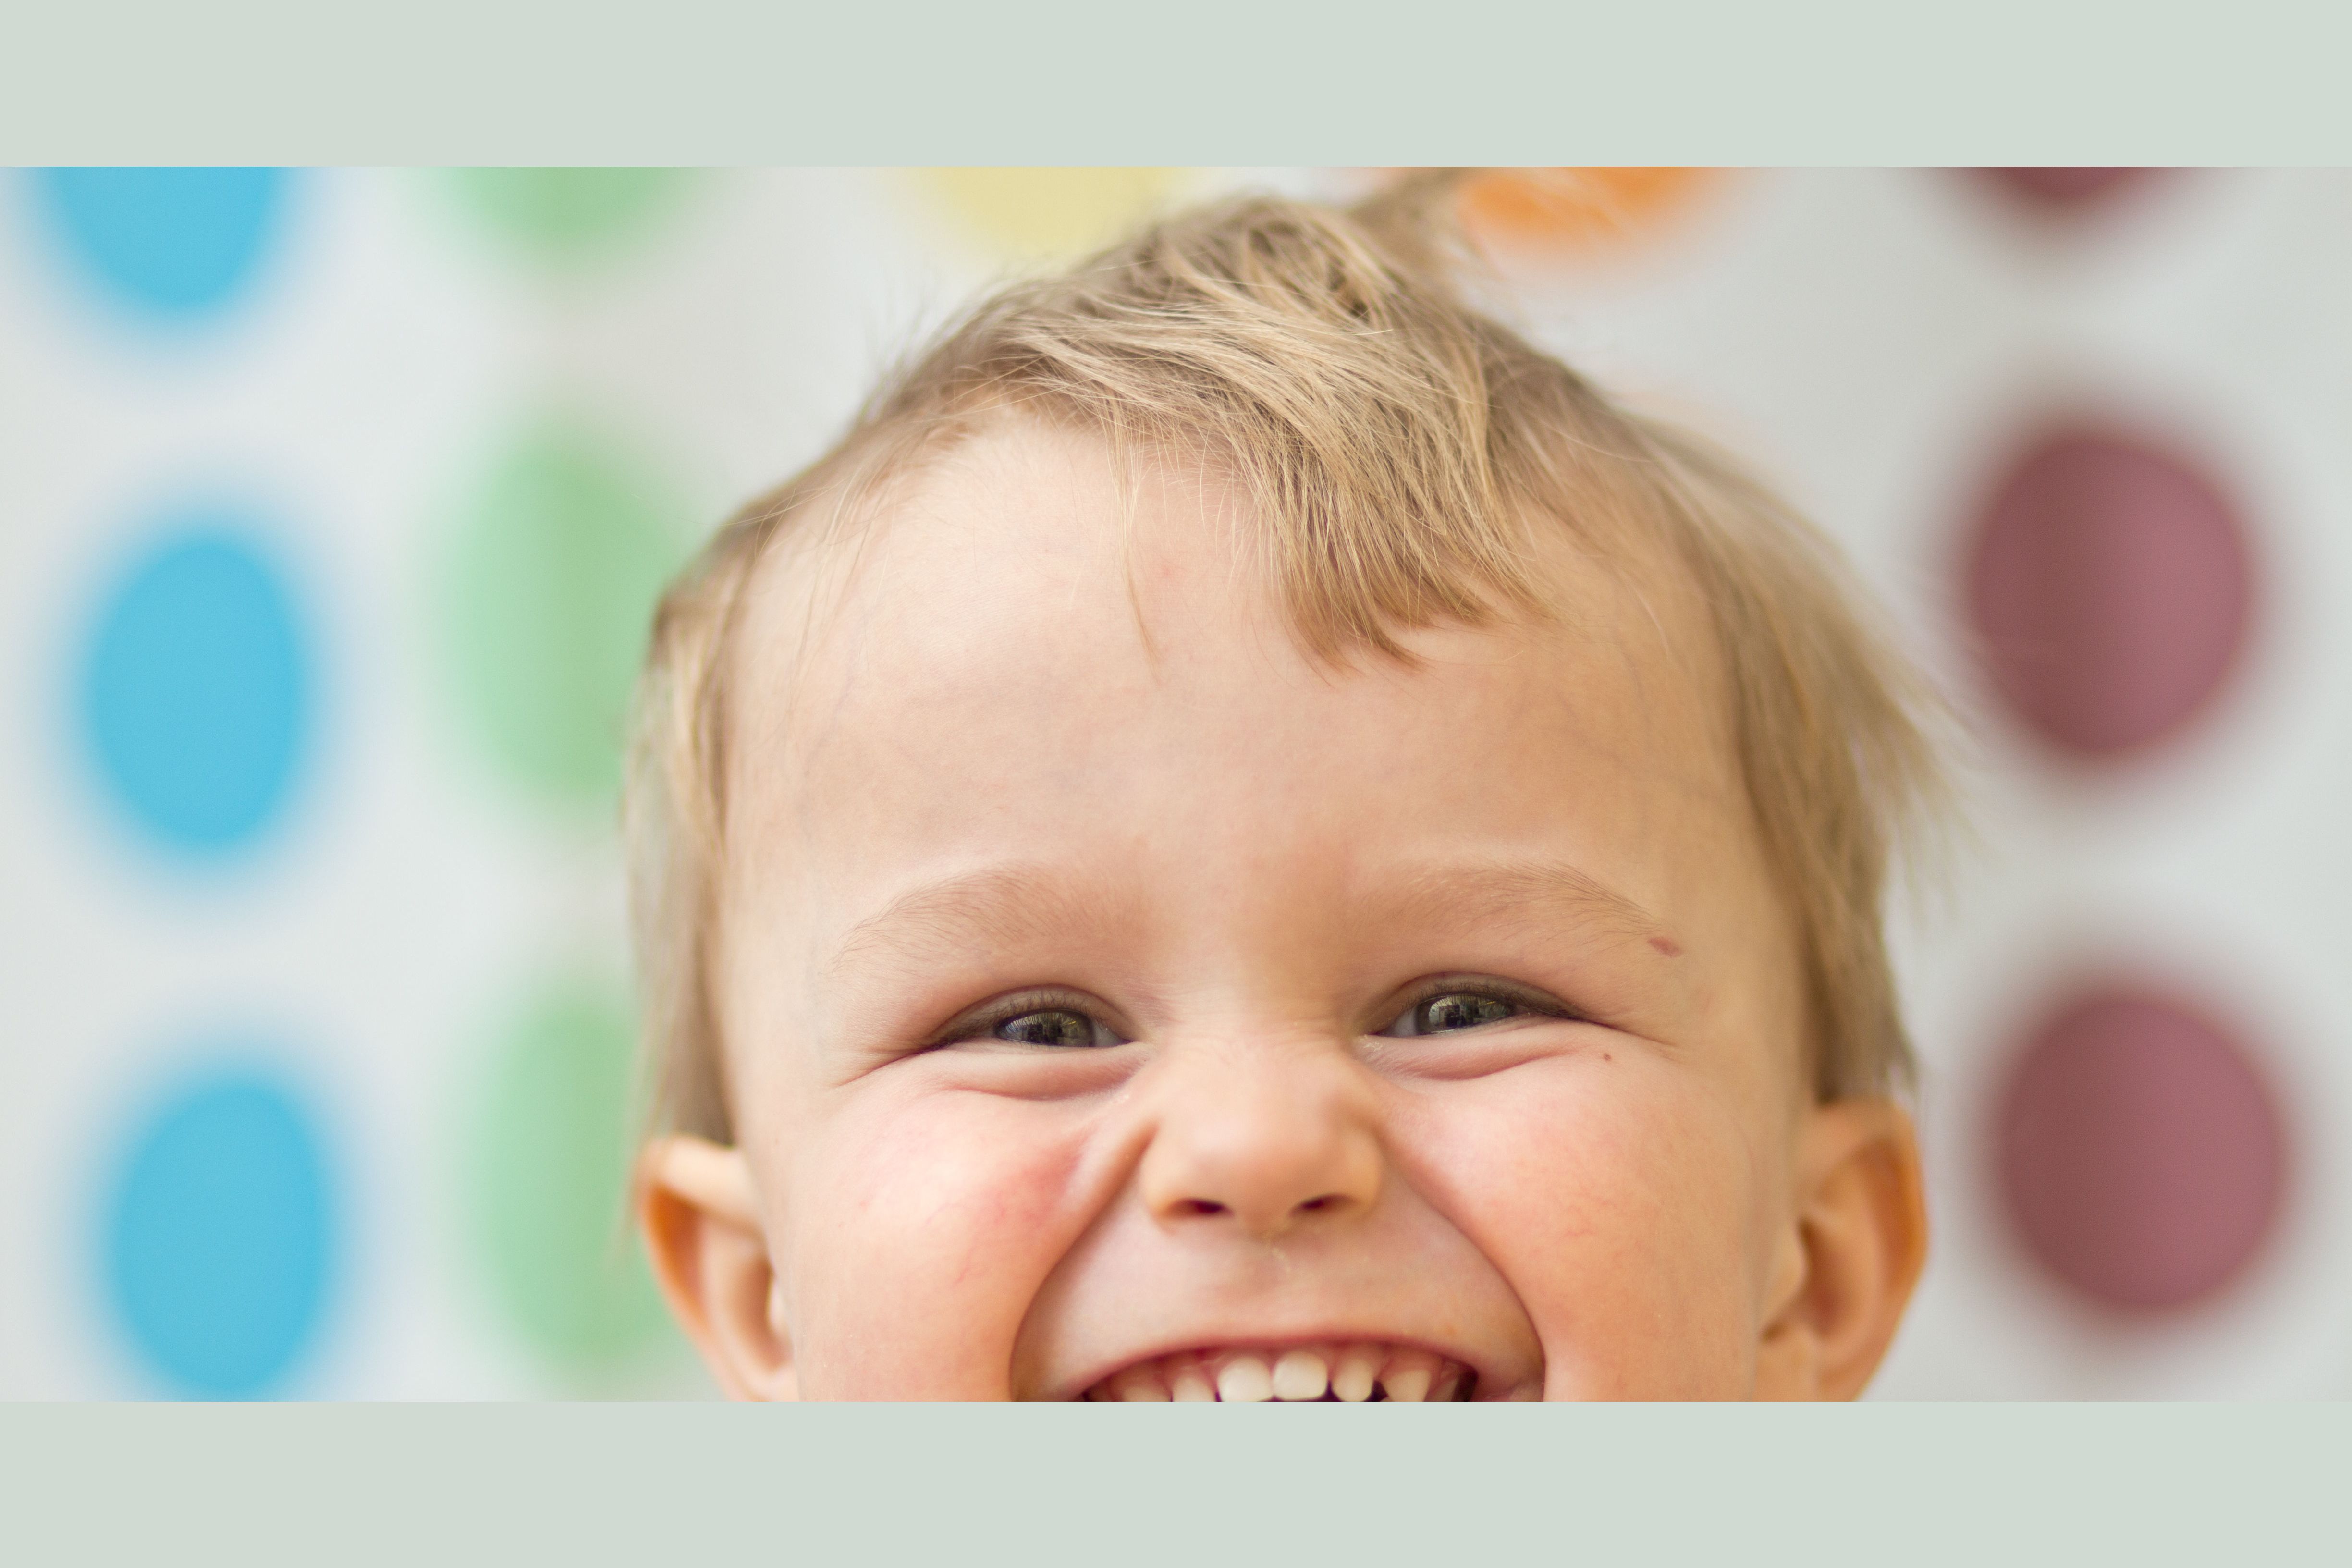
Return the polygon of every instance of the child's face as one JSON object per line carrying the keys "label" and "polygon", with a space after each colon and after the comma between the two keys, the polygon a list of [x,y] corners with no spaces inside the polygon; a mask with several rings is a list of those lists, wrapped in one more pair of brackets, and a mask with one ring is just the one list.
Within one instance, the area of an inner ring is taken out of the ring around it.
{"label": "child's face", "polygon": [[[1805,1093],[1799,954],[1750,824],[1702,623],[1670,573],[1627,574],[1557,552],[1558,625],[1411,634],[1416,670],[1365,655],[1344,671],[1310,662],[1230,540],[1238,498],[1201,477],[1148,468],[1122,490],[1100,443],[1024,423],[977,437],[917,482],[866,543],[841,597],[812,615],[806,563],[767,563],[740,644],[717,990],[739,1152],[656,1148],[651,1230],[671,1295],[730,1388],[811,1397],[1063,1398],[1255,1384],[1247,1353],[1302,1390],[1318,1364],[1360,1395],[1368,1363],[1399,1396],[1455,1378],[1478,1399],[1853,1391],[1822,1383],[1824,1358],[1877,1360],[1908,1284],[1900,1242],[1878,1245],[1884,1327],[1837,1326],[1856,1265],[1823,1259],[1822,1229],[1916,1219],[1906,1130],[1880,1117],[1862,1139],[1900,1167],[1843,1209],[1819,1194],[1857,1139]],[[1859,1352],[1815,1341],[1876,1334]]]}

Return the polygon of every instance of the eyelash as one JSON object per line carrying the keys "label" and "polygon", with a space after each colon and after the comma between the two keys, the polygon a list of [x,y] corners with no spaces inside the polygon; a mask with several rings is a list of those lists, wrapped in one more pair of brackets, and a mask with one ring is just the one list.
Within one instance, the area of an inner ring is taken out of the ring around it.
{"label": "eyelash", "polygon": [[[932,1037],[921,1049],[928,1050],[992,1037],[1003,1025],[1036,1013],[1065,1012],[1086,1018],[1122,1045],[1130,1041],[1101,1018],[1100,1004],[1074,992],[1047,989],[1015,994],[963,1016]],[[1461,976],[1437,976],[1415,985],[1383,1026],[1368,1032],[1376,1037],[1415,1038],[1427,1037],[1418,1034],[1391,1037],[1388,1033],[1413,1016],[1424,1004],[1449,995],[1473,996],[1500,1002],[1525,1015],[1564,1020],[1580,1020],[1582,1016],[1540,992],[1498,981]]]}

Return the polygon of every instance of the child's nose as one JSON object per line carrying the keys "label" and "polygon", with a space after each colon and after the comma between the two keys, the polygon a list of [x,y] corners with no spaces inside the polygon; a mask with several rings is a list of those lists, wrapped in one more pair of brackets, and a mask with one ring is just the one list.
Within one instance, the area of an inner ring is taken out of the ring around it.
{"label": "child's nose", "polygon": [[1270,1239],[1304,1225],[1337,1221],[1369,1210],[1380,1194],[1383,1163],[1371,1096],[1354,1063],[1337,1052],[1259,1053],[1245,1049],[1178,1065],[1161,1084],[1155,1126],[1138,1173],[1141,1194],[1152,1215],[1164,1225],[1204,1223],[1235,1226],[1250,1236]]}

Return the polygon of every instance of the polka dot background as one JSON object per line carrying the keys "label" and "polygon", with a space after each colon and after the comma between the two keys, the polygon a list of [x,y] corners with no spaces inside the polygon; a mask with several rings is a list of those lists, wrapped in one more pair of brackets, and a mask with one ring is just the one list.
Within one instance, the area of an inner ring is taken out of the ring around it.
{"label": "polka dot background", "polygon": [[[1344,197],[1382,171],[1030,170],[702,172],[573,169],[435,172],[16,171],[0,187],[0,1395],[42,1397],[484,1397],[707,1394],[622,1223],[633,1036],[614,805],[627,689],[657,586],[727,510],[815,455],[896,345],[992,280],[1095,246],[1155,206],[1247,184]],[[1462,198],[1522,321],[1596,378],[1750,453],[1843,544],[1969,724],[1977,836],[1938,899],[1898,909],[1895,942],[1919,1046],[1937,1253],[1877,1395],[2105,1397],[2352,1394],[2352,1065],[2341,800],[2352,780],[2352,177],[2339,174],[2043,169],[1929,172],[1574,169],[1490,173]]]}
{"label": "polka dot background", "polygon": [[448,544],[436,637],[443,656],[452,703],[481,756],[514,785],[551,807],[570,806],[609,816],[617,798],[620,746],[631,691],[661,585],[686,560],[684,510],[631,465],[622,446],[590,429],[546,423],[512,439],[474,487]]}
{"label": "polka dot background", "polygon": [[[294,1093],[274,1075],[232,1066],[215,1066],[171,1089],[106,1156],[111,1179],[101,1226],[106,1293],[121,1331],[153,1376],[172,1389],[201,1398],[239,1398],[271,1393],[296,1373],[329,1305],[340,1216],[320,1130]],[[235,1042],[212,1047],[233,1063],[239,1048]]]}
{"label": "polka dot background", "polygon": [[1559,168],[1486,171],[1465,181],[1459,203],[1469,228],[1492,248],[1554,256],[1608,251],[1654,239],[1703,202],[1710,185],[1725,177],[1722,171],[1671,167]]}

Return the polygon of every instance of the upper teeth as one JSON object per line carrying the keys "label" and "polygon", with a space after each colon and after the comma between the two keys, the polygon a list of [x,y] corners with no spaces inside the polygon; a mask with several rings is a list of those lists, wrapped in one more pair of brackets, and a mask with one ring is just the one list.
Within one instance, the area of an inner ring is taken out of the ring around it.
{"label": "upper teeth", "polygon": [[1343,1402],[1365,1402],[1377,1391],[1388,1402],[1450,1401],[1465,1391],[1472,1376],[1463,1365],[1423,1349],[1360,1342],[1263,1350],[1237,1349],[1182,1352],[1139,1363],[1104,1378],[1087,1391],[1086,1399],[1127,1401],[1221,1400],[1225,1402],[1312,1401],[1328,1396]]}

